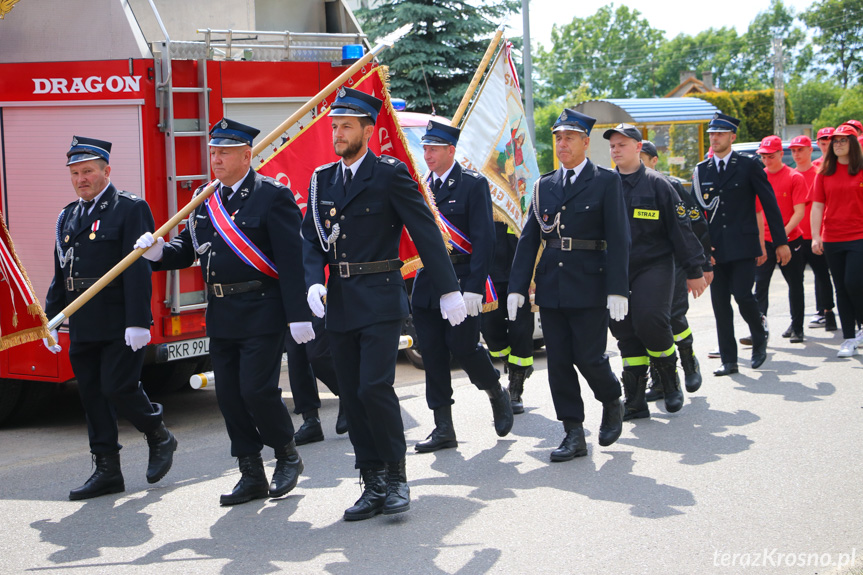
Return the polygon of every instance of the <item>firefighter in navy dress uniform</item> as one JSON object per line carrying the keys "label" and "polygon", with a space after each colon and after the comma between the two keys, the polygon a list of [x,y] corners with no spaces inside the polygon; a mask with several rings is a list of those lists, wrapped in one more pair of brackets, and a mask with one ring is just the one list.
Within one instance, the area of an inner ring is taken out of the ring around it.
{"label": "firefighter in navy dress uniform", "polygon": [[[686,317],[689,307],[689,291],[687,287],[687,270],[675,260],[675,280],[671,308],[671,326],[684,374],[686,392],[692,393],[699,389],[703,381],[698,360],[694,353],[693,346],[694,340],[691,328]],[[706,219],[691,194],[686,191],[677,179],[666,177],[684,204],[693,231],[701,242],[705,257],[702,266],[703,275],[708,285],[713,281],[713,267],[710,261],[710,242]],[[654,144],[648,140],[643,140],[640,157],[647,168],[655,169],[659,159],[657,150]],[[664,394],[657,377],[651,376],[651,386],[646,394],[647,401],[654,401],[662,398]]]}
{"label": "firefighter in navy dress uniform", "polygon": [[684,403],[677,370],[677,355],[670,321],[674,279],[675,260],[686,272],[688,290],[697,298],[707,287],[701,268],[704,261],[704,248],[690,228],[688,209],[662,174],[645,168],[640,157],[642,133],[632,124],[620,124],[604,132],[603,137],[609,141],[610,155],[620,176],[629,219],[632,241],[629,270],[630,294],[629,314],[620,321],[611,321],[611,332],[617,338],[623,364],[623,385],[626,398],[624,420],[650,417],[645,395],[648,367],[653,365],[664,393],[666,409],[670,412],[678,412]]}
{"label": "firefighter in navy dress uniform", "polygon": [[[347,521],[367,519],[381,513],[392,514],[408,511],[411,502],[405,467],[406,444],[398,397],[393,387],[398,344],[403,321],[409,313],[408,296],[400,270],[399,241],[406,226],[438,294],[442,313],[454,326],[465,319],[467,312],[453,268],[432,213],[403,163],[389,156],[378,157],[367,148],[383,101],[356,90],[342,88],[330,111],[334,149],[341,161],[319,167],[310,181],[309,205],[302,225],[303,251],[309,306],[317,317],[325,317],[350,436],[355,452],[355,467],[359,470],[365,486],[361,497],[343,515]],[[329,284],[324,288],[326,267],[329,271]]]}
{"label": "firefighter in navy dress uniform", "polygon": [[434,192],[435,201],[452,238],[453,249],[450,257],[464,295],[468,316],[460,325],[452,326],[440,315],[439,294],[435,291],[431,275],[420,269],[414,282],[411,302],[413,320],[425,368],[427,405],[434,413],[435,427],[427,439],[416,444],[415,449],[420,452],[430,452],[458,446],[451,411],[453,390],[451,383],[450,354],[454,356],[476,387],[489,395],[496,433],[505,437],[513,426],[513,412],[509,394],[500,384],[499,373],[494,367],[488,354],[479,341],[481,318],[487,285],[495,248],[491,198],[487,179],[474,171],[465,169],[453,159],[460,132],[458,128],[430,121],[422,141],[425,161],[430,170],[429,183]]}
{"label": "firefighter in navy dress uniform", "polygon": [[[149,447],[149,462],[145,478],[150,484],[159,481],[170,470],[177,441],[163,423],[161,405],[150,402],[139,381],[152,320],[150,305],[152,286],[149,262],[138,260],[69,318],[70,358],[87,419],[90,446],[96,470],[84,485],[70,492],[69,499],[78,500],[124,491],[125,485],[121,471],[116,416],[120,414],[145,434]],[[67,155],[72,183],[80,199],[65,207],[58,218],[54,276],[47,295],[45,312],[54,317],[129,253],[138,236],[154,229],[153,217],[146,202],[132,194],[117,189],[109,182],[111,142],[75,136]],[[48,348],[55,353],[61,349],[56,345]]]}
{"label": "firefighter in navy dress uniform", "polygon": [[[533,350],[534,315],[530,305],[520,306],[514,321],[508,321],[506,306],[502,304],[495,309],[483,313],[481,331],[491,356],[503,359],[509,380],[508,385],[514,415],[525,412],[522,397],[525,381],[533,372]],[[507,294],[512,264],[518,241],[518,237],[506,223],[495,221],[495,254],[490,276],[497,294]]]}
{"label": "firefighter in navy dress uniform", "polygon": [[735,139],[740,120],[717,112],[708,126],[709,141],[714,152],[713,157],[697,165],[693,177],[693,193],[700,206],[706,211],[714,259],[714,279],[710,286],[711,298],[715,316],[722,365],[713,375],[724,376],[738,372],[736,343],[734,332],[731,296],[735,297],[741,316],[749,325],[753,344],[751,362],[752,369],[760,367],[766,359],[767,335],[758,306],[752,291],[755,274],[756,260],[762,253],[756,216],[755,198],[759,197],[776,249],[776,258],[784,266],[791,256],[781,214],[773,190],[761,165],[755,160],[732,151],[731,146]]}
{"label": "firefighter in navy dress uniform", "polygon": [[[252,144],[259,130],[225,118],[211,128],[209,145],[212,170],[218,181],[218,189],[188,217],[191,223],[167,244],[160,238],[155,244],[151,233],[141,237],[135,247],[150,248],[144,254],[156,270],[183,269],[199,260],[208,294],[206,321],[213,367],[218,384],[216,392],[231,443],[231,455],[237,458],[241,476],[233,491],[220,496],[221,505],[235,505],[259,498],[283,496],[295,487],[304,465],[295,447],[293,426],[279,387],[281,361],[287,329],[296,341],[305,343],[314,337],[310,314],[303,302],[305,289],[302,280],[302,251],[299,233],[301,214],[290,189],[251,170]],[[267,482],[261,451],[264,445],[274,448],[276,464],[271,483]]]}
{"label": "firefighter in navy dress uniform", "polygon": [[[566,461],[587,454],[583,425],[584,407],[576,366],[604,408],[599,433],[599,445],[608,446],[618,439],[622,430],[623,405],[620,400],[620,383],[612,372],[606,352],[609,318],[619,321],[626,315],[628,306],[630,233],[619,176],[615,172],[595,165],[586,157],[590,131],[596,119],[566,108],[553,126],[557,156],[563,168],[542,176],[535,186],[529,217],[518,243],[510,280],[507,307],[510,320],[514,320],[520,307],[524,306],[535,265],[536,303],[539,307],[548,358],[549,382],[557,416],[563,423],[566,434],[559,448],[551,453],[551,461]],[[537,265],[535,257],[543,240],[546,246]]]}

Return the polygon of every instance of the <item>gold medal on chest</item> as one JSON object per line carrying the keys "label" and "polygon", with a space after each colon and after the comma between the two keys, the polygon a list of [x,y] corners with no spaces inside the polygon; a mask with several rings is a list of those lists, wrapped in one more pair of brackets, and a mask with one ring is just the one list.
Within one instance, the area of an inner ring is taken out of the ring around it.
{"label": "gold medal on chest", "polygon": [[331,208],[329,215],[332,217],[334,217],[336,214],[337,213],[336,208]]}
{"label": "gold medal on chest", "polygon": [[91,232],[89,235],[89,239],[92,240],[93,240],[97,237],[96,236],[95,232]]}
{"label": "gold medal on chest", "polygon": [[68,235],[66,235],[64,239],[64,243],[68,243],[70,239],[70,236]]}
{"label": "gold medal on chest", "polygon": [[704,193],[703,195],[703,199],[706,200],[710,199],[709,198],[709,194],[708,193]]}
{"label": "gold medal on chest", "polygon": [[331,224],[330,220],[325,220],[324,224],[327,229],[329,229],[331,225]]}

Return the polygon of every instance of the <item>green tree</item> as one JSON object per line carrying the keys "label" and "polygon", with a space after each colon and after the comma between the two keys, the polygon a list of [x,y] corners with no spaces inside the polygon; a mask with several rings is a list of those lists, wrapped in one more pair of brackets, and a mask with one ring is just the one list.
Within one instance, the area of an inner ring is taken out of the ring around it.
{"label": "green tree", "polygon": [[786,6],[782,0],[772,0],[767,10],[760,12],[750,24],[744,38],[744,50],[739,67],[739,78],[733,89],[762,89],[773,87],[774,65],[774,54],[773,39],[778,37],[782,40],[784,56],[783,64],[787,68],[796,60],[795,56],[805,44],[806,32],[797,25],[794,9]]}
{"label": "green tree", "polygon": [[358,10],[356,14],[367,34],[372,38],[380,38],[405,24],[412,24],[412,31],[385,53],[384,61],[390,68],[390,88],[393,95],[405,99],[409,110],[431,112],[430,93],[435,112],[449,117],[455,112],[495,30],[504,16],[520,9],[520,0],[487,0],[483,3],[453,0],[382,0],[375,8]]}
{"label": "green tree", "polygon": [[588,84],[582,84],[577,88],[572,90],[559,102],[549,102],[535,108],[534,113],[534,120],[536,139],[534,143],[536,148],[538,165],[541,173],[547,172],[553,169],[554,155],[551,130],[555,122],[564,108],[572,108],[585,101],[594,99],[589,90]]}
{"label": "green tree", "polygon": [[860,57],[863,52],[863,0],[817,0],[801,16],[802,20],[811,28],[817,29],[812,41],[820,48],[818,55],[822,61],[837,68],[839,80],[843,88],[859,81],[863,72],[863,62]]}
{"label": "green tree", "polygon": [[797,123],[813,123],[825,108],[838,102],[844,91],[833,78],[828,80],[811,80],[794,84],[789,83],[787,87],[787,93],[793,109]]}
{"label": "green tree", "polygon": [[689,70],[713,72],[715,85],[723,89],[732,89],[739,80],[737,71],[740,55],[745,49],[743,38],[738,36],[736,29],[723,27],[718,29],[710,28],[692,36],[680,34],[662,45],[651,60],[653,68],[652,80],[656,83],[656,95],[661,97],[678,85],[681,71]]}
{"label": "green tree", "polygon": [[540,48],[536,57],[536,65],[540,82],[538,87],[547,98],[558,98],[565,94],[574,86],[585,84],[592,93],[609,97],[646,97],[652,95],[651,72],[650,65],[645,63],[650,54],[655,54],[664,40],[664,32],[650,26],[649,22],[636,10],[621,6],[615,9],[613,3],[598,9],[596,13],[585,18],[574,18],[571,23],[553,26],[550,49]]}
{"label": "green tree", "polygon": [[857,88],[844,91],[838,102],[824,108],[819,116],[813,122],[813,126],[816,130],[826,126],[835,127],[850,119],[863,119],[863,90]]}

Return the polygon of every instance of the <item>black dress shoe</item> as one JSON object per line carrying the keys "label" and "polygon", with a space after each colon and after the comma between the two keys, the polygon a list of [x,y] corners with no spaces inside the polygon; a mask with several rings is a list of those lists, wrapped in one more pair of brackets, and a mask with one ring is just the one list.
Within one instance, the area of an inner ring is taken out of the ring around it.
{"label": "black dress shoe", "polygon": [[70,491],[69,499],[74,501],[93,498],[103,495],[125,492],[124,479],[121,472],[119,452],[104,454],[93,454],[93,459],[95,470],[89,479],[82,486]]}
{"label": "black dress shoe", "polygon": [[339,402],[339,408],[338,412],[336,425],[335,430],[338,435],[342,435],[348,432],[348,426],[346,417],[341,400]]}
{"label": "black dress shoe", "polygon": [[767,342],[766,340],[761,344],[753,347],[751,362],[751,367],[755,369],[759,368],[766,361],[767,357]]}
{"label": "black dress shoe", "polygon": [[496,384],[494,388],[486,391],[492,407],[495,430],[498,436],[503,437],[507,435],[511,430],[514,420],[513,410],[510,396],[508,390],[499,384]]}
{"label": "black dress shoe", "polygon": [[149,433],[145,434],[149,448],[149,454],[148,467],[146,473],[146,479],[148,483],[155,483],[161,480],[168,472],[172,468],[173,455],[177,448],[178,442],[172,433],[165,427],[164,423],[160,423],[157,429]]}
{"label": "black dress shoe", "polygon": [[568,461],[578,457],[587,456],[587,451],[586,442],[583,427],[581,423],[574,423],[569,425],[565,424],[566,434],[559,447],[551,453],[550,458],[551,462],[559,462]]}
{"label": "black dress shoe", "polygon": [[321,422],[317,409],[303,414],[304,421],[300,428],[294,433],[294,441],[297,446],[311,443],[323,441],[324,439]]}
{"label": "black dress shoe", "polygon": [[363,493],[353,506],[344,511],[344,518],[347,521],[355,521],[369,519],[383,512],[386,495],[386,474],[384,469],[361,469],[360,472],[362,481],[364,485]]}
{"label": "black dress shoe", "polygon": [[738,373],[738,367],[736,363],[723,363],[720,368],[713,372],[714,376],[725,376]]}
{"label": "black dress shoe", "polygon": [[220,504],[226,506],[244,503],[256,499],[266,498],[269,494],[269,489],[260,453],[254,455],[238,457],[238,463],[241,474],[241,478],[230,493],[222,494],[220,498]]}
{"label": "black dress shoe", "polygon": [[619,398],[612,401],[603,403],[603,413],[598,436],[598,441],[601,446],[609,446],[616,442],[619,438],[622,432],[622,420],[624,411],[624,407]]}
{"label": "black dress shoe", "polygon": [[789,342],[792,343],[802,343],[805,339],[804,335],[803,335],[802,331],[800,332],[794,332],[790,335]]}
{"label": "black dress shoe", "polygon": [[751,334],[750,336],[746,336],[739,339],[740,344],[747,346],[752,346],[752,339]]}
{"label": "black dress shoe", "polygon": [[793,326],[789,326],[781,335],[781,337],[786,338],[786,339],[791,337],[795,332],[794,331]]}
{"label": "black dress shoe", "polygon": [[407,484],[405,464],[407,460],[403,459],[398,462],[390,462],[386,463],[385,471],[386,475],[386,494],[382,514],[387,515],[402,513],[408,511],[410,507],[410,490]]}
{"label": "black dress shoe", "polygon": [[268,493],[271,498],[275,498],[280,497],[286,494],[296,487],[300,474],[304,469],[304,464],[296,449],[296,443],[293,441],[287,445],[280,449],[276,450],[276,467],[269,486]]}
{"label": "black dress shoe", "polygon": [[458,446],[451,414],[451,405],[448,405],[434,410],[435,428],[426,439],[415,444],[415,451],[422,453],[426,453],[448,448],[454,448]]}

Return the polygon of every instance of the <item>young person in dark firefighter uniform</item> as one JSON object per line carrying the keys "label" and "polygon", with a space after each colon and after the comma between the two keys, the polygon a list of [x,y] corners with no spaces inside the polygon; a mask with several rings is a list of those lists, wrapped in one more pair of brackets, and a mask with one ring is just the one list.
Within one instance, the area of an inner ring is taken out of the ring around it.
{"label": "young person in dark firefighter uniform", "polygon": [[[482,313],[482,334],[490,353],[494,357],[502,358],[509,376],[509,391],[514,415],[525,412],[522,397],[525,380],[533,373],[533,345],[534,315],[529,304],[520,307],[513,322],[508,320],[506,306],[501,304],[497,309]],[[510,274],[518,240],[517,236],[506,223],[495,221],[495,255],[490,275],[498,294],[507,294]]]}
{"label": "young person in dark firefighter uniform", "polygon": [[[689,291],[687,287],[687,270],[675,261],[675,279],[671,310],[671,327],[683,371],[686,391],[691,393],[697,391],[703,382],[698,360],[693,351],[693,334],[686,317],[689,307]],[[710,259],[710,240],[706,219],[691,194],[686,191],[677,179],[666,177],[686,206],[692,230],[699,239],[704,249],[705,259],[701,270],[709,287],[713,277],[713,269]],[[659,159],[657,150],[654,144],[648,140],[642,140],[641,159],[647,168],[655,169]],[[655,374],[655,370],[651,370],[651,382],[646,397],[648,402],[663,398],[663,389]]]}
{"label": "young person in dark firefighter uniform", "polygon": [[434,412],[435,428],[426,440],[416,443],[415,450],[421,452],[430,452],[458,446],[451,411],[453,392],[451,382],[450,355],[454,356],[476,387],[486,392],[490,398],[496,434],[506,436],[513,426],[513,412],[509,394],[499,383],[499,372],[495,369],[487,352],[479,342],[481,319],[489,272],[495,249],[491,200],[487,179],[454,161],[460,129],[430,120],[422,142],[425,160],[430,170],[429,181],[434,193],[435,201],[452,238],[453,251],[450,255],[467,306],[468,318],[454,327],[440,314],[439,295],[434,289],[430,273],[420,269],[415,279],[411,301],[418,342],[425,368],[427,405]]}
{"label": "young person in dark firefighter uniform", "polygon": [[623,362],[623,384],[626,398],[624,420],[650,417],[645,395],[648,367],[652,362],[663,390],[666,408],[670,412],[679,411],[684,403],[677,370],[677,355],[670,322],[671,301],[674,289],[674,272],[675,260],[686,270],[688,290],[697,298],[707,287],[701,269],[704,260],[703,247],[691,229],[688,210],[665,177],[653,170],[646,169],[640,158],[642,133],[632,125],[620,124],[603,134],[609,142],[611,156],[621,177],[631,231],[632,245],[629,262],[630,308],[628,316],[611,324],[611,332],[617,339]]}
{"label": "young person in dark firefighter uniform", "polygon": [[[513,321],[521,307],[529,304],[526,297],[535,266],[536,302],[539,307],[548,356],[549,382],[557,416],[563,423],[566,434],[560,445],[550,456],[552,461],[565,461],[588,454],[583,427],[584,409],[576,366],[604,408],[598,438],[600,446],[612,445],[622,433],[623,406],[620,400],[620,384],[610,368],[606,348],[609,317],[620,321],[627,313],[629,284],[627,274],[630,244],[630,233],[619,177],[615,172],[595,165],[586,157],[590,131],[596,119],[566,108],[552,127],[561,168],[542,176],[535,185],[530,215],[518,242],[507,298],[508,318]],[[542,240],[546,245],[538,264],[536,258]]]}

